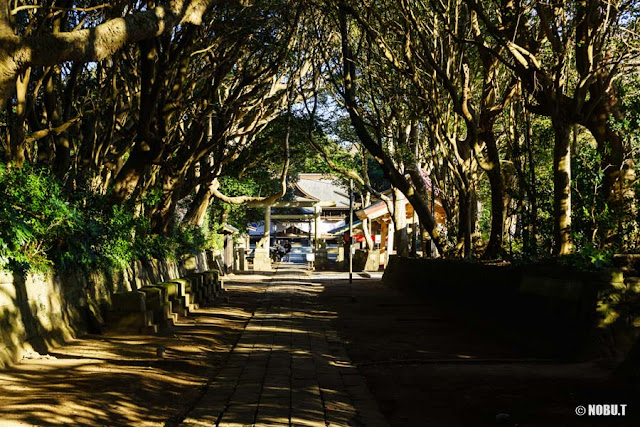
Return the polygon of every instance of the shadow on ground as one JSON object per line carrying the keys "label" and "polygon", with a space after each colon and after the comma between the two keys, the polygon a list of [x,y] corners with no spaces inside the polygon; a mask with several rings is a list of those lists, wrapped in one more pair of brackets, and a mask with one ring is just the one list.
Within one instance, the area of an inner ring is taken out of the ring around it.
{"label": "shadow on ground", "polygon": [[[0,423],[35,425],[75,425],[84,426],[107,425],[160,425],[171,419],[179,419],[196,400],[206,382],[223,364],[254,310],[257,296],[263,289],[255,283],[232,289],[229,293],[231,304],[220,303],[193,313],[186,319],[181,319],[178,325],[163,331],[158,336],[142,335],[121,335],[106,333],[102,335],[87,335],[55,350],[43,357],[36,355],[9,369],[0,371]],[[158,348],[165,350],[162,358],[158,358]]]}
{"label": "shadow on ground", "polygon": [[277,276],[272,278],[259,306],[220,374],[216,376],[206,393],[184,420],[185,426],[234,425],[337,425],[386,425],[362,377],[351,363],[341,340],[331,328],[331,319],[336,315],[318,304],[318,296],[324,289],[305,270],[279,265]]}
{"label": "shadow on ground", "polygon": [[[441,427],[454,426],[493,426],[497,425],[542,426],[640,425],[640,408],[636,394],[616,388],[609,380],[610,370],[595,361],[568,363],[554,359],[555,349],[538,341],[534,344],[507,325],[503,325],[475,316],[461,307],[401,293],[385,286],[378,280],[357,280],[350,286],[347,280],[323,281],[325,290],[320,297],[322,304],[329,310],[337,313],[333,325],[345,342],[352,361],[365,377],[384,415],[392,426],[428,425]],[[574,412],[578,405],[613,403],[628,404],[626,417],[579,417]]]}
{"label": "shadow on ground", "polygon": [[[609,370],[595,361],[567,363],[554,359],[554,348],[520,335],[511,328],[473,315],[464,308],[404,294],[384,286],[378,281],[357,276],[350,286],[346,274],[322,272],[297,279],[286,278],[272,282],[272,291],[281,294],[265,304],[267,281],[273,280],[273,274],[240,276],[228,286],[230,301],[199,311],[159,336],[91,335],[75,341],[46,357],[26,360],[12,369],[0,371],[0,424],[6,421],[31,425],[174,425],[202,406],[212,418],[206,423],[193,425],[213,425],[217,422],[245,424],[291,424],[377,425],[366,417],[376,409],[356,397],[371,391],[388,422],[394,426],[559,426],[640,425],[637,397],[608,383]],[[576,406],[600,403],[628,404],[626,417],[577,417]],[[296,304],[287,300],[291,287],[296,287]],[[156,356],[158,346],[166,349],[163,359]],[[270,308],[256,318],[259,306]],[[310,331],[309,318],[315,321]]]}

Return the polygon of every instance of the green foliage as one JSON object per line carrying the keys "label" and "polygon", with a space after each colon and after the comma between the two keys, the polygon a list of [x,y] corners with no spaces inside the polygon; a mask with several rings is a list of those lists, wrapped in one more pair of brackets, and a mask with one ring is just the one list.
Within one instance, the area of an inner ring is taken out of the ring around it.
{"label": "green foliage", "polygon": [[134,255],[133,251],[135,235],[135,230],[137,225],[136,220],[132,215],[120,206],[113,206],[110,217],[106,221],[105,233],[102,237],[102,250],[106,257],[111,260],[114,264],[124,266],[133,260]]}
{"label": "green foliage", "polygon": [[554,136],[551,124],[551,120],[547,118],[538,118],[533,121],[534,157],[536,180],[533,184],[537,195],[538,207],[538,235],[533,237],[538,240],[539,251],[530,255],[535,257],[548,255],[551,251],[553,231],[553,172],[552,168],[553,162],[553,154]]}
{"label": "green foliage", "polygon": [[594,144],[588,141],[581,141],[580,148],[575,154],[572,164],[574,184],[572,193],[573,209],[572,224],[574,229],[573,238],[575,248],[578,253],[586,250],[588,255],[594,248],[601,247],[605,242],[606,237],[602,232],[616,228],[615,220],[600,190],[604,176],[604,172],[601,166],[601,158]]}
{"label": "green foliage", "polygon": [[572,266],[584,271],[597,270],[610,267],[612,266],[614,251],[610,250],[603,250],[591,243],[583,245],[571,255],[566,255],[560,258],[560,262],[566,265]]}
{"label": "green foliage", "polygon": [[[124,207],[114,206],[103,210],[99,209],[103,204],[101,199],[93,199],[94,205],[83,209],[78,221],[78,227],[66,237],[63,243],[53,251],[49,255],[56,265],[63,270],[76,269],[84,267],[92,268],[96,267],[121,268],[142,256],[153,256],[155,246],[149,244],[153,236],[148,236],[149,222],[146,218],[134,216],[131,210]],[[158,255],[162,255],[162,251],[158,251]]]}
{"label": "green foliage", "polygon": [[619,83],[618,88],[621,101],[620,109],[622,114],[617,118],[613,116],[609,118],[613,125],[614,130],[621,132],[625,136],[628,147],[637,151],[640,146],[640,76],[636,73],[632,73],[627,76]]}
{"label": "green foliage", "polygon": [[[216,199],[212,201],[209,211],[209,217],[208,226],[211,231],[215,233],[220,227],[226,223],[231,225],[241,230],[245,229],[247,224],[253,222],[258,221],[265,216],[263,209],[251,209],[243,205],[229,204]],[[278,190],[273,186],[274,179],[270,177],[265,179],[264,171],[254,170],[241,179],[230,177],[225,177],[220,179],[220,188],[223,193],[229,196],[263,196],[271,194]]]}
{"label": "green foliage", "polygon": [[154,206],[161,202],[162,196],[162,190],[159,188],[151,188],[150,190],[145,193],[144,203],[148,206]]}
{"label": "green foliage", "polygon": [[208,246],[206,230],[178,225],[168,237],[150,233],[150,221],[145,217],[134,215],[134,210],[126,206],[111,206],[101,197],[96,196],[85,199],[82,209],[79,201],[72,200],[65,195],[59,183],[45,172],[26,167],[22,169],[10,168],[0,162],[0,269],[25,270],[44,270],[52,266],[64,270],[101,267],[120,268],[139,258],[150,257],[176,258],[181,255],[197,253]]}
{"label": "green foliage", "polygon": [[63,199],[59,185],[44,172],[27,168],[23,169],[8,168],[5,164],[0,164],[0,267],[44,269],[51,263],[46,254],[78,227],[78,212]]}
{"label": "green foliage", "polygon": [[133,215],[133,210],[118,206],[113,206],[109,214],[101,216],[98,212],[90,218],[85,217],[84,227],[73,236],[69,245],[56,253],[52,254],[53,258],[62,269],[71,269],[83,266],[92,267],[122,268],[134,261],[143,258],[155,258],[176,259],[181,255],[198,253],[207,247],[207,239],[204,231],[197,227],[180,224],[173,228],[171,234],[166,236],[151,233],[150,221],[145,217]]}
{"label": "green foliage", "polygon": [[175,244],[175,248],[172,252],[175,254],[197,254],[206,246],[206,237],[201,228],[196,226],[184,225],[180,225],[175,228],[171,237]]}

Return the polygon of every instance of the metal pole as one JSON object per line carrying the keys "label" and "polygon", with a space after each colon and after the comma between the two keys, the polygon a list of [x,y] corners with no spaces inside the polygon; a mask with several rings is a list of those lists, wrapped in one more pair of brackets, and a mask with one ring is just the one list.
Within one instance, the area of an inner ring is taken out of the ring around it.
{"label": "metal pole", "polygon": [[351,178],[349,184],[350,189],[349,198],[349,203],[350,207],[349,214],[349,241],[348,245],[349,255],[349,283],[352,284],[353,282],[353,253],[352,249],[353,233],[353,183]]}

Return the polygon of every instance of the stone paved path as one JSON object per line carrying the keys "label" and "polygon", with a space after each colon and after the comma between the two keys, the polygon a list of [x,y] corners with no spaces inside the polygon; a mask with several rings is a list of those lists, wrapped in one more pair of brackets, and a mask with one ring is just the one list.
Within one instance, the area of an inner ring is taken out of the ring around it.
{"label": "stone paved path", "polygon": [[207,391],[182,424],[186,426],[279,425],[308,426],[345,426],[350,425],[387,426],[363,378],[352,364],[340,339],[332,328],[330,320],[334,313],[328,312],[319,305],[317,296],[325,289],[320,281],[315,281],[312,274],[291,264],[282,264],[276,274],[268,279],[266,292],[256,296],[262,300],[229,358],[226,365],[212,381]]}

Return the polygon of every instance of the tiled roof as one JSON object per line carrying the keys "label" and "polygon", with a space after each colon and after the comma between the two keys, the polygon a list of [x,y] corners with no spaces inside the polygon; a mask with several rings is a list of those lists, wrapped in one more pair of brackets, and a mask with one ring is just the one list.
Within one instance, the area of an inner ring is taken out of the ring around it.
{"label": "tiled roof", "polygon": [[349,207],[349,199],[348,190],[335,183],[332,179],[323,178],[318,180],[316,176],[310,179],[301,174],[299,179],[295,186],[308,198],[320,201],[336,201],[336,207]]}

